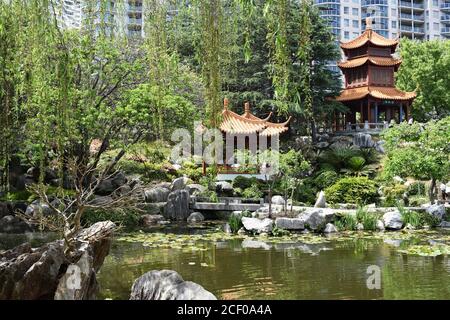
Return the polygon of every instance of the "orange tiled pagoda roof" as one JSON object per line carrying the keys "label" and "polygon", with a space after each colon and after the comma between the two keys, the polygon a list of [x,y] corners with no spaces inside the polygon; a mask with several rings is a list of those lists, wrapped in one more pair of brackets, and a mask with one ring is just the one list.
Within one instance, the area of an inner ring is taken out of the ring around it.
{"label": "orange tiled pagoda roof", "polygon": [[342,49],[355,49],[360,47],[364,45],[369,42],[376,46],[385,47],[396,47],[398,44],[398,39],[388,39],[378,34],[372,30],[369,25],[366,30],[361,35],[354,39],[350,41],[346,42],[341,42],[340,45]]}
{"label": "orange tiled pagoda roof", "polygon": [[340,96],[335,99],[342,102],[344,101],[357,100],[369,96],[380,99],[399,100],[408,100],[412,99],[416,97],[416,92],[404,92],[393,87],[366,86],[362,87],[352,88],[343,90],[340,95]]}
{"label": "orange tiled pagoda roof", "polygon": [[273,123],[268,121],[273,113],[270,113],[265,119],[261,119],[252,114],[250,111],[249,103],[245,103],[245,110],[244,114],[240,115],[228,109],[228,100],[224,99],[224,108],[222,114],[222,122],[220,126],[221,131],[231,134],[247,134],[258,133],[262,136],[270,136],[283,133],[288,130],[288,124],[291,120],[291,116],[286,122],[280,123]]}
{"label": "orange tiled pagoda roof", "polygon": [[401,64],[401,59],[396,59],[392,57],[382,57],[370,56],[367,56],[358,58],[348,60],[338,63],[339,68],[352,68],[361,66],[365,64],[366,63],[370,63],[374,65],[381,66],[397,66]]}

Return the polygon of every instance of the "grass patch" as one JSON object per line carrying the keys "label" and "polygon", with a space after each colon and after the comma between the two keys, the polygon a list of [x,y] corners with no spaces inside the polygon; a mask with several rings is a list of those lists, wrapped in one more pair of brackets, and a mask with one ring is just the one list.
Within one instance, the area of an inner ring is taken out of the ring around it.
{"label": "grass patch", "polygon": [[359,207],[357,210],[356,214],[356,218],[358,222],[362,223],[364,227],[364,230],[371,231],[377,230],[376,229],[376,225],[379,218],[378,214],[374,213],[369,213],[367,209],[363,207]]}
{"label": "grass patch", "polygon": [[346,230],[353,231],[351,230],[356,230],[356,227],[358,222],[355,216],[348,214],[341,214],[343,215],[339,216],[335,223],[336,228],[340,231]]}

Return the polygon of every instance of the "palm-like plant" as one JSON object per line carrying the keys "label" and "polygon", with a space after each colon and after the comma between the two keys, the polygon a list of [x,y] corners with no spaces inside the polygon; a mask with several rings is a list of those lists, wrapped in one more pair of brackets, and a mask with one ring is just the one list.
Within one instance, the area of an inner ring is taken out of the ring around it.
{"label": "palm-like plant", "polygon": [[333,146],[328,150],[319,155],[319,159],[321,163],[327,165],[331,165],[337,170],[345,168],[347,163],[349,159],[358,155],[358,149],[353,146]]}
{"label": "palm-like plant", "polygon": [[357,176],[367,176],[371,174],[373,170],[369,168],[366,164],[366,160],[362,157],[358,156],[354,156],[347,160],[346,168],[342,169],[341,172]]}

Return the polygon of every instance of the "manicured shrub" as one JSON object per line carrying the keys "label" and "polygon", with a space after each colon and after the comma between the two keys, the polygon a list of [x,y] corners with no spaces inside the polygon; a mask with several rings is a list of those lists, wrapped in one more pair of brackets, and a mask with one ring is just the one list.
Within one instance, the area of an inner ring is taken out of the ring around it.
{"label": "manicured shrub", "polygon": [[377,200],[377,187],[374,181],[370,180],[366,177],[347,177],[339,180],[334,184],[326,189],[325,190],[326,198],[329,203],[348,203],[363,204],[372,203]]}
{"label": "manicured shrub", "polygon": [[387,206],[396,206],[399,201],[403,198],[403,196],[407,189],[405,185],[399,184],[393,184],[395,185],[385,186],[383,189],[383,193],[385,197],[385,201],[384,205]]}

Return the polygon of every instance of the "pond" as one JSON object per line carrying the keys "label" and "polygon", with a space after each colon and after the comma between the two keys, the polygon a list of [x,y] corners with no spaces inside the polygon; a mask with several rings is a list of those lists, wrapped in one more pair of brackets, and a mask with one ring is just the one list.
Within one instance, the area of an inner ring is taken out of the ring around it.
{"label": "pond", "polygon": [[[279,237],[243,237],[227,235],[217,231],[217,225],[208,225],[198,228],[176,225],[151,230],[118,234],[114,240],[111,251],[98,275],[100,287],[100,299],[128,299],[134,279],[151,270],[169,269],[177,271],[184,279],[198,283],[221,299],[450,299],[450,260],[448,255],[430,248],[449,249],[450,233],[442,231],[367,233],[347,233],[332,237],[326,237],[310,234],[302,234]],[[25,236],[0,235],[0,250],[30,240],[35,246],[46,241],[45,233]],[[381,289],[368,289],[366,282],[370,275],[366,272],[371,265],[379,266],[381,273]],[[55,235],[47,235],[49,241]],[[435,256],[420,256],[416,253],[422,254]]]}

